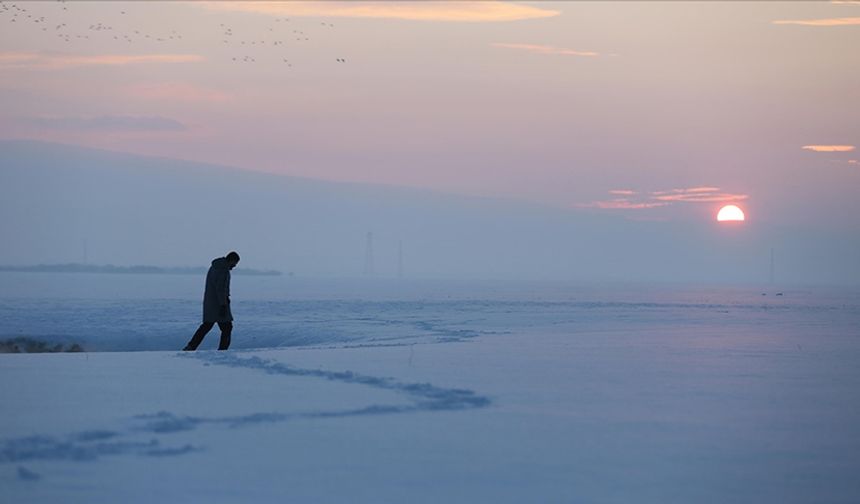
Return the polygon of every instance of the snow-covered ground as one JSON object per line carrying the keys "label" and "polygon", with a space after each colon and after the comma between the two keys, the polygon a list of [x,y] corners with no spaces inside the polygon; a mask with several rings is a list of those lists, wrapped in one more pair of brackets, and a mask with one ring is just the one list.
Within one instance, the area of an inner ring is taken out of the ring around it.
{"label": "snow-covered ground", "polygon": [[[421,295],[299,296],[295,299],[237,299],[236,349],[226,352],[131,351],[0,355],[0,502],[225,502],[398,502],[791,503],[860,501],[860,365],[860,310],[856,291],[787,290],[778,299],[754,289],[686,290],[652,288],[623,293],[561,287],[534,291],[499,289],[465,293],[449,297],[431,289]],[[2,336],[26,333],[65,335],[52,310],[83,309],[70,332],[94,326],[120,332],[108,319],[136,311],[135,304],[170,303],[146,296],[117,303],[117,311],[98,312],[109,300],[66,295],[49,302],[33,296],[0,297],[0,309],[14,321]],[[247,313],[263,313],[266,305],[299,310],[292,320],[297,332],[303,322],[319,336],[277,348],[253,348],[243,341],[242,323],[258,328]],[[30,317],[41,310],[52,330]],[[176,334],[180,346],[191,333]],[[216,328],[205,343],[214,346]]]}

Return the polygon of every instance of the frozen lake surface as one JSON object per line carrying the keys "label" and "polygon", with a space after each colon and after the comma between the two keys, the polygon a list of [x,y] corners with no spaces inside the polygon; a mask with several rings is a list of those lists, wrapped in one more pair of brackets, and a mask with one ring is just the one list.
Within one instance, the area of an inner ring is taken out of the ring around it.
{"label": "frozen lake surface", "polygon": [[[233,349],[305,346],[390,345],[445,342],[515,332],[527,337],[538,331],[558,332],[574,336],[584,331],[625,330],[714,331],[729,336],[732,326],[747,332],[755,328],[752,338],[801,334],[809,336],[851,329],[860,311],[860,290],[841,288],[702,287],[695,286],[552,283],[462,282],[398,280],[314,280],[283,277],[233,277],[232,309],[235,319]],[[201,321],[202,276],[27,273],[0,272],[0,340],[23,336],[50,342],[77,343],[91,351],[175,350],[183,347]],[[217,348],[216,327],[200,348]]]}
{"label": "frozen lake surface", "polygon": [[[572,502],[623,503],[756,502],[857,502],[860,498],[860,365],[860,293],[857,289],[556,284],[483,282],[345,281],[233,276],[233,303],[236,325],[231,352],[177,353],[199,323],[202,278],[178,276],[1,273],[0,278],[0,339],[24,336],[58,342],[77,342],[97,353],[0,355],[3,414],[0,418],[0,502]],[[201,348],[215,348],[218,337],[215,328]]]}

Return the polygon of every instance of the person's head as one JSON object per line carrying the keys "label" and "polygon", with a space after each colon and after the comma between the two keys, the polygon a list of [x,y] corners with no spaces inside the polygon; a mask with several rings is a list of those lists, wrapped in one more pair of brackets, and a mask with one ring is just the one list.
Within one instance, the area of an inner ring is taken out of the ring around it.
{"label": "person's head", "polygon": [[239,263],[240,259],[240,257],[238,253],[234,251],[232,251],[226,255],[226,258],[228,265],[229,268],[232,269]]}

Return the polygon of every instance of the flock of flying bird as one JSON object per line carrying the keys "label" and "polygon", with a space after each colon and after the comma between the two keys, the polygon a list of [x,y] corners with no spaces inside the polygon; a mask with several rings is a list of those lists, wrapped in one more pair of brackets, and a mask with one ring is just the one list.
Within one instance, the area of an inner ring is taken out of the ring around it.
{"label": "flock of flying bird", "polygon": [[[86,26],[70,27],[69,23],[73,23],[68,14],[69,9],[66,0],[57,0],[58,11],[50,17],[36,14],[33,10],[5,0],[0,0],[0,22],[14,23],[31,26],[53,36],[68,44],[78,40],[113,41],[124,45],[142,42],[165,43],[182,40],[183,36],[175,30],[171,30],[167,33],[156,34],[134,29],[120,29],[102,22],[94,22]],[[231,56],[231,61],[237,63],[256,63],[261,49],[268,47],[279,50],[286,47],[287,39],[292,46],[311,40],[305,31],[291,28],[290,18],[275,18],[275,25],[269,27],[263,38],[237,37],[232,28],[223,23],[220,24],[221,42],[228,47],[236,49],[235,56]],[[281,54],[276,57],[283,66],[292,67],[292,61]],[[333,29],[335,24],[320,21],[321,29]],[[346,63],[346,58],[337,57],[335,63]],[[120,15],[132,17],[124,10],[117,9]],[[102,5],[110,6],[109,2]]]}

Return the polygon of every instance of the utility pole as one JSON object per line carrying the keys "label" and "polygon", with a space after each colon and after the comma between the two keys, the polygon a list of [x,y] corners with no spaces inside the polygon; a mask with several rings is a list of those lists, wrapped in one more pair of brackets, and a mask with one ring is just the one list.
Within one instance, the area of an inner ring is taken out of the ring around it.
{"label": "utility pole", "polygon": [[770,250],[770,256],[769,279],[769,285],[773,285],[775,280],[775,276],[774,255],[774,250],[772,247]]}
{"label": "utility pole", "polygon": [[397,277],[398,279],[403,278],[403,257],[402,240],[398,240],[398,254]]}
{"label": "utility pole", "polygon": [[364,268],[364,275],[368,277],[373,277],[374,275],[373,245],[373,236],[372,232],[368,232],[366,236],[366,248]]}

